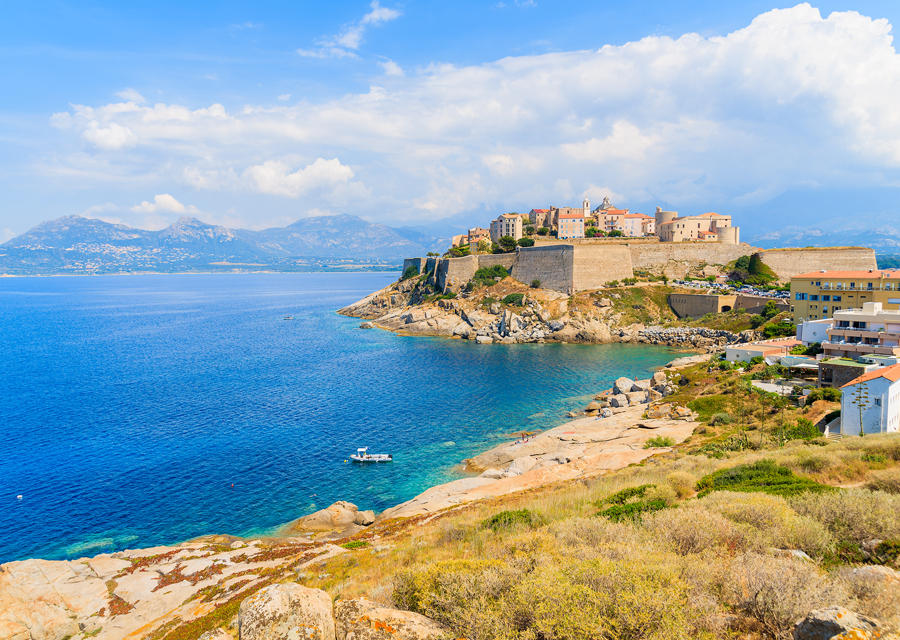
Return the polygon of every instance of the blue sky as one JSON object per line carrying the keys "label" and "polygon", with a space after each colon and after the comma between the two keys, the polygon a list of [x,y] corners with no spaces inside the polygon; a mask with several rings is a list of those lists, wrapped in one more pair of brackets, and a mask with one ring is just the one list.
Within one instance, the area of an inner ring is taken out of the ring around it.
{"label": "blue sky", "polygon": [[891,39],[900,8],[896,2],[830,2],[811,5],[704,2],[433,2],[177,2],[134,3],[40,2],[7,4],[0,30],[0,189],[0,241],[21,233],[42,221],[73,213],[159,229],[185,214],[236,227],[263,228],[322,213],[352,213],[388,224],[422,224],[449,217],[483,222],[498,212],[613,197],[615,204],[646,212],[661,203],[686,211],[747,212],[791,190],[880,190],[897,187],[900,161],[900,120],[893,115],[900,96],[900,64]]}

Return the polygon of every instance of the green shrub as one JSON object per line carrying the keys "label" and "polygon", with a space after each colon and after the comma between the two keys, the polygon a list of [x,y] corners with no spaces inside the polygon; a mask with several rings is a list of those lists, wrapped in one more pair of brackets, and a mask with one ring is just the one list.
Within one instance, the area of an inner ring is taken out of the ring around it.
{"label": "green shrub", "polygon": [[605,517],[614,522],[622,522],[640,520],[642,514],[669,508],[670,504],[663,498],[647,496],[648,492],[655,488],[651,483],[625,489],[597,502],[597,506],[602,509],[596,515]]}
{"label": "green shrub", "polygon": [[356,549],[365,547],[369,545],[369,542],[362,540],[355,540],[342,544],[341,546],[346,549]]}
{"label": "green shrub", "polygon": [[623,278],[622,283],[627,286],[632,286],[637,283],[637,279],[633,277]]}
{"label": "green shrub", "polygon": [[656,436],[649,439],[644,445],[644,449],[673,447],[675,443],[674,439],[668,436]]}
{"label": "green shrub", "polygon": [[807,397],[807,403],[811,403],[820,400],[824,400],[836,402],[839,402],[841,398],[841,390],[829,387],[826,387],[812,390]]}
{"label": "green shrub", "polygon": [[414,266],[415,265],[411,265],[405,269],[402,276],[401,280],[406,280],[416,276],[420,274],[418,267]]}
{"label": "green shrub", "polygon": [[531,287],[534,288],[540,288],[542,282],[538,279],[533,279],[531,283]]}
{"label": "green shrub", "polygon": [[796,335],[796,327],[793,323],[787,322],[778,322],[765,325],[763,329],[763,335],[768,339],[779,337],[793,336]]}
{"label": "green shrub", "polygon": [[506,296],[501,300],[501,304],[511,305],[522,306],[522,302],[525,294],[519,293],[514,293]]}
{"label": "green shrub", "polygon": [[725,490],[743,492],[762,492],[785,497],[797,495],[801,493],[833,491],[833,488],[796,475],[790,469],[776,464],[773,460],[764,459],[757,462],[721,470],[703,477],[698,481],[697,486],[701,497],[707,495],[712,491]]}
{"label": "green shrub", "polygon": [[764,363],[764,357],[762,356],[754,356],[748,363],[752,366],[758,365]]}
{"label": "green shrub", "polygon": [[523,237],[517,241],[518,247],[534,247],[535,241],[531,238]]}
{"label": "green shrub", "polygon": [[734,421],[733,417],[728,413],[722,412],[713,415],[709,423],[714,426],[732,424]]}
{"label": "green shrub", "polygon": [[698,420],[709,423],[713,416],[718,413],[727,412],[729,403],[729,397],[718,393],[717,395],[703,396],[693,399],[687,403],[688,408],[698,413]]}
{"label": "green shrub", "polygon": [[841,410],[837,409],[826,414],[825,421],[826,424],[830,423],[841,415]]}
{"label": "green shrub", "polygon": [[620,283],[619,282],[618,280],[615,280],[607,282],[605,286],[609,288],[613,288],[618,287]]}
{"label": "green shrub", "polygon": [[519,509],[521,510],[502,511],[486,519],[480,524],[480,528],[496,531],[503,529],[508,529],[518,525],[533,526],[539,525],[541,520],[536,514],[527,509]]}
{"label": "green shrub", "polygon": [[495,278],[505,278],[509,276],[509,272],[501,265],[495,265],[488,268],[480,268],[474,273],[473,280],[477,283],[486,286],[491,286],[495,284]]}
{"label": "green shrub", "polygon": [[800,416],[795,424],[785,431],[785,437],[789,440],[795,439],[810,440],[820,437],[821,435],[818,428],[809,420]]}
{"label": "green shrub", "polygon": [[719,370],[725,371],[729,371],[734,369],[734,365],[728,360],[724,360],[717,364]]}

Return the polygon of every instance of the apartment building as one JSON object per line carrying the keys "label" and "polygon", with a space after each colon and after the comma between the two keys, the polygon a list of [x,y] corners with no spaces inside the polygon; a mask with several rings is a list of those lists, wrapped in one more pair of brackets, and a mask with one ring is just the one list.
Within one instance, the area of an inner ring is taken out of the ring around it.
{"label": "apartment building", "polygon": [[585,238],[585,220],[583,215],[579,213],[570,213],[572,214],[560,215],[558,219],[558,238],[562,239]]}
{"label": "apartment building", "polygon": [[501,237],[510,236],[517,240],[523,237],[523,232],[522,215],[515,213],[507,213],[500,216],[490,224],[490,238],[492,242],[498,242]]}
{"label": "apartment building", "polygon": [[900,430],[900,365],[894,365],[869,371],[841,386],[841,433],[845,435],[858,435],[861,431],[866,434],[893,432]]}
{"label": "apartment building", "polygon": [[900,310],[900,271],[882,271],[878,270],[858,271],[822,271],[794,275],[791,279],[791,297],[795,325],[805,320],[814,320],[832,317],[835,312],[850,308],[862,308],[867,303],[873,302],[880,303],[885,310]]}
{"label": "apartment building", "polygon": [[900,310],[884,310],[881,303],[865,302],[862,308],[840,310],[833,313],[833,326],[826,330],[827,339],[821,343],[825,357],[851,358],[855,360],[867,355],[900,356]]}

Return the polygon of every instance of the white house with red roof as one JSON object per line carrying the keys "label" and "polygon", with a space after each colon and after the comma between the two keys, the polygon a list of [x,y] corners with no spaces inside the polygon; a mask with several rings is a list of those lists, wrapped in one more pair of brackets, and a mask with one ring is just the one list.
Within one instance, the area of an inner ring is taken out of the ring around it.
{"label": "white house with red roof", "polygon": [[900,431],[900,363],[867,372],[841,387],[841,434],[846,435],[858,435],[862,429],[862,433],[869,434]]}
{"label": "white house with red roof", "polygon": [[679,217],[677,212],[671,211],[663,211],[657,206],[655,217],[656,234],[662,242],[683,242],[687,241],[702,242],[716,242],[728,244],[740,244],[739,227],[732,226],[731,216],[711,212],[695,216],[689,216]]}

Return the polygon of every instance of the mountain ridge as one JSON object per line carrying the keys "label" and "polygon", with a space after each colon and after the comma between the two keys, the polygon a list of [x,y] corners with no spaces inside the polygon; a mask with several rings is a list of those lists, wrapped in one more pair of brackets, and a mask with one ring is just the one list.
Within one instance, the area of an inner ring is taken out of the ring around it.
{"label": "mountain ridge", "polygon": [[350,213],[334,216],[320,216],[300,219],[285,227],[277,227],[256,231],[209,224],[190,216],[184,216],[162,230],[153,231],[76,215],[70,215],[43,222],[24,233],[0,245],[0,273],[11,275],[82,273],[161,272],[220,270],[245,266],[270,268],[274,270],[317,270],[366,264],[368,268],[399,267],[404,258],[446,248],[450,240],[422,233],[413,241],[386,225],[368,222]]}

